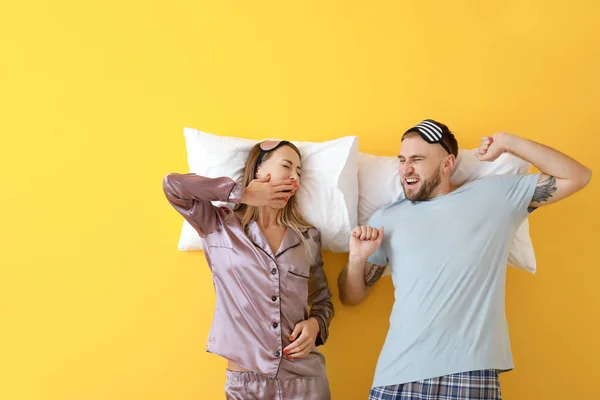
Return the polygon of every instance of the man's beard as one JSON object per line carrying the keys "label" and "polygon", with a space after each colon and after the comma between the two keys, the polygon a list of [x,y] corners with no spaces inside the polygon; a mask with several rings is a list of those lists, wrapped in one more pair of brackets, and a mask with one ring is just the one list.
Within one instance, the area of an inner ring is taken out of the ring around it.
{"label": "man's beard", "polygon": [[403,187],[405,196],[409,201],[414,202],[424,201],[430,199],[433,192],[439,185],[441,182],[441,173],[438,168],[435,173],[431,178],[426,181],[423,181],[419,190],[415,193],[409,195],[406,190],[404,180],[402,182]]}

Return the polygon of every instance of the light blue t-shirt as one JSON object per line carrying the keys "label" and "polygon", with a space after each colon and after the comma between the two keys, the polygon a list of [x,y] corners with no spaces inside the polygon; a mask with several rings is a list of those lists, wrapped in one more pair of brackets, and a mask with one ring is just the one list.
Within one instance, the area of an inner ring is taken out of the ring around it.
{"label": "light blue t-shirt", "polygon": [[509,370],[514,368],[505,313],[505,284],[507,259],[511,238],[528,214],[528,206],[532,199],[539,176],[535,175],[502,175],[486,177],[465,184],[452,192],[426,201],[414,203],[403,198],[380,209],[372,215],[368,225],[379,228],[384,225],[384,237],[381,247],[367,261],[382,266],[389,261],[395,293],[395,300],[390,318],[390,327],[377,364],[373,387],[400,384],[462,372],[487,369]]}

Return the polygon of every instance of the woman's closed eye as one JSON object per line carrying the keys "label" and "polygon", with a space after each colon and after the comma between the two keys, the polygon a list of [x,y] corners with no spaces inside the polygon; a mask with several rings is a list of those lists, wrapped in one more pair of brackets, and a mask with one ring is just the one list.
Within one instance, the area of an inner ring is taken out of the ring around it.
{"label": "woman's closed eye", "polygon": [[[292,166],[286,163],[285,164],[284,162],[283,167],[287,169],[291,169],[292,167]],[[298,169],[296,172],[299,178],[301,175],[301,171]]]}

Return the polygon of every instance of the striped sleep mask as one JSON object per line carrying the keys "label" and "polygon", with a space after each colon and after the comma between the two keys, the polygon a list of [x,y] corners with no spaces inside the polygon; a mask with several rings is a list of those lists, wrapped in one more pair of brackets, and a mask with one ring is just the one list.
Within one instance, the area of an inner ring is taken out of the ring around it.
{"label": "striped sleep mask", "polygon": [[449,154],[453,154],[452,153],[449,148],[446,144],[442,139],[444,131],[435,121],[430,119],[426,119],[421,122],[415,126],[406,131],[405,133],[411,132],[415,132],[419,134],[423,139],[429,143],[439,143]]}

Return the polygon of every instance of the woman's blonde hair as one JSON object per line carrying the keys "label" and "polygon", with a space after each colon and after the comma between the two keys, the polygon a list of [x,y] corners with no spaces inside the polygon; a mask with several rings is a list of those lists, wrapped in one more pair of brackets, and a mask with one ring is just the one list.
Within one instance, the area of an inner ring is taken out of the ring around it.
{"label": "woman's blonde hair", "polygon": [[[306,249],[309,250],[309,244],[301,231],[313,227],[304,218],[301,213],[297,202],[295,196],[291,196],[283,209],[278,213],[277,222],[280,226],[288,227],[298,234]],[[261,164],[272,156],[273,151],[266,151],[262,150],[259,142],[251,149],[244,168],[240,182],[244,187],[248,187],[252,181],[256,178],[255,174],[259,167],[259,157]],[[252,222],[257,220],[259,216],[259,207],[239,203],[234,207],[234,211],[240,216],[242,229],[243,231]],[[292,144],[287,142],[278,147],[288,146],[294,150],[301,160],[300,151]]]}

